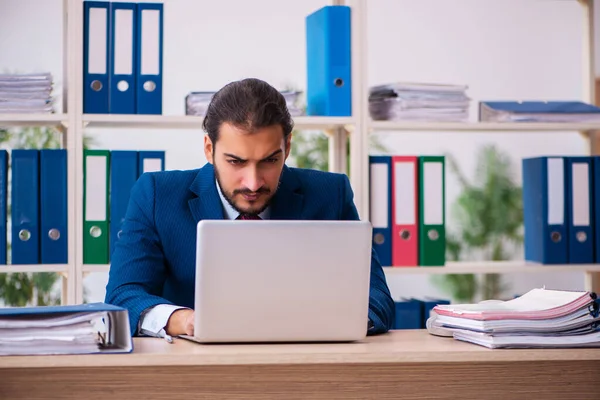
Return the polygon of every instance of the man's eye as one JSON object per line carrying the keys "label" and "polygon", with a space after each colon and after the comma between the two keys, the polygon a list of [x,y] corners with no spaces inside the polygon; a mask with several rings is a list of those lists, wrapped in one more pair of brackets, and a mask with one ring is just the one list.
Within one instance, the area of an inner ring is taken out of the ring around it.
{"label": "man's eye", "polygon": [[240,165],[244,162],[240,160],[231,159],[233,160],[228,160],[229,163],[233,165]]}
{"label": "man's eye", "polygon": [[269,158],[265,160],[265,162],[270,163],[276,163],[278,160],[278,158]]}

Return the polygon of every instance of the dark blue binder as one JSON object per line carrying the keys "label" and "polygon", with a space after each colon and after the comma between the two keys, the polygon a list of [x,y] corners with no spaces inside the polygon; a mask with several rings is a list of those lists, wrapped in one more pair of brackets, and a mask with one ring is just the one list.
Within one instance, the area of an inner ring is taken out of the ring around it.
{"label": "dark blue binder", "polygon": [[63,149],[42,149],[40,153],[40,222],[41,229],[40,240],[41,264],[68,264],[68,198],[67,175],[67,151]]}
{"label": "dark blue binder", "polygon": [[547,264],[568,264],[568,232],[569,216],[567,212],[567,199],[565,174],[566,170],[564,157],[535,157],[522,159],[522,175],[523,189],[522,193],[524,220],[524,255],[526,261]]}
{"label": "dark blue binder", "polygon": [[307,115],[330,116],[352,116],[351,45],[351,11],[350,6],[334,5],[324,7],[307,16],[306,21],[307,89]]}
{"label": "dark blue binder", "polygon": [[395,301],[395,315],[393,329],[421,329],[422,323],[422,310],[421,303],[414,299],[409,299],[403,298],[399,301]]}
{"label": "dark blue binder", "polygon": [[600,194],[600,156],[592,156],[593,173],[592,171],[593,179],[593,209],[592,207],[594,218],[593,216],[594,232],[594,263],[600,263]]}
{"label": "dark blue binder", "polygon": [[138,114],[162,114],[163,86],[163,4],[159,3],[138,3],[136,28],[137,32],[136,43],[137,48],[136,59],[136,110]]}
{"label": "dark blue binder", "polygon": [[138,151],[138,175],[149,172],[165,171],[165,151]]}
{"label": "dark blue binder", "polygon": [[381,266],[392,266],[392,163],[392,158],[389,156],[369,156],[370,173],[370,220],[373,226],[373,247],[378,255]]}
{"label": "dark blue binder", "polygon": [[39,205],[39,150],[27,149],[12,150],[11,174],[12,178],[11,208],[12,238],[12,264],[38,264],[40,260],[40,243],[39,234],[40,228]]}
{"label": "dark blue binder", "polygon": [[569,263],[576,264],[586,264],[594,262],[594,252],[593,205],[593,186],[592,165],[591,158],[587,156],[579,157],[570,156],[565,158],[566,162],[566,182],[568,226],[568,251]]}
{"label": "dark blue binder", "polygon": [[131,190],[138,178],[138,151],[116,150],[118,151],[111,151],[110,176],[110,244],[109,255],[112,255],[116,244],[120,236],[121,229],[129,202]]}
{"label": "dark blue binder", "polygon": [[84,34],[83,43],[83,113],[104,114],[109,112],[109,67],[110,43],[109,39],[110,31],[110,23],[109,2],[99,1],[83,1],[83,30]]}
{"label": "dark blue binder", "polygon": [[8,216],[7,214],[8,210],[7,206],[8,200],[8,160],[9,158],[7,150],[0,149],[0,265],[4,265],[7,264],[7,228]]}
{"label": "dark blue binder", "polygon": [[111,53],[109,71],[110,90],[109,99],[109,109],[112,114],[136,114],[136,66],[137,46],[136,42],[137,38],[137,3],[111,2],[110,7],[111,24],[110,25],[110,47]]}

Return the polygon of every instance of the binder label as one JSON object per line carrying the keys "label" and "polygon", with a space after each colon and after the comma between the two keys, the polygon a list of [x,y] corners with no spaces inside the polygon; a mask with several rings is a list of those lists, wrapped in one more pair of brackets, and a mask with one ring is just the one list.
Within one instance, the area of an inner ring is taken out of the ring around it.
{"label": "binder label", "polygon": [[91,8],[89,11],[89,40],[88,44],[89,48],[88,71],[89,74],[106,74],[107,40],[107,8]]}
{"label": "binder label", "polygon": [[443,166],[441,162],[425,162],[423,165],[423,180],[424,188],[423,192],[424,196],[423,202],[424,206],[423,215],[425,225],[444,225],[443,214],[443,177]]}
{"label": "binder label", "polygon": [[560,225],[564,224],[564,209],[565,205],[564,200],[565,196],[564,179],[564,162],[562,158],[549,158],[547,161],[547,179],[548,185],[547,189],[548,197],[548,225]]}
{"label": "binder label", "polygon": [[118,75],[133,75],[133,69],[133,10],[119,9],[115,11],[115,28],[114,32],[115,36],[114,63],[114,73]]}
{"label": "binder label", "polygon": [[572,214],[573,226],[590,226],[590,207],[589,168],[587,163],[572,163],[572,203],[573,201]]}
{"label": "binder label", "polygon": [[371,191],[370,195],[371,211],[371,221],[374,228],[388,228],[388,221],[389,209],[388,198],[387,194],[389,189],[388,165],[381,163],[375,163],[371,165]]}
{"label": "binder label", "polygon": [[415,164],[411,162],[396,162],[394,165],[394,187],[403,189],[398,190],[394,193],[395,205],[395,224],[400,225],[416,225],[415,204],[416,195],[415,190]]}
{"label": "binder label", "polygon": [[141,75],[160,75],[159,67],[160,55],[159,56],[160,32],[160,11],[156,10],[142,10],[141,33]]}
{"label": "binder label", "polygon": [[107,194],[106,180],[107,158],[104,156],[87,156],[86,179],[86,214],[85,219],[88,221],[103,221],[107,220],[106,210],[107,206]]}

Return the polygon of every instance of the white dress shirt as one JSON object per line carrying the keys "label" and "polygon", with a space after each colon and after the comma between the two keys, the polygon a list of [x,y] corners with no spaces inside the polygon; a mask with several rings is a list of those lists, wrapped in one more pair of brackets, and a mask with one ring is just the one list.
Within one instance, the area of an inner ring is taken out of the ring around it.
{"label": "white dress shirt", "polygon": [[[143,335],[157,337],[164,337],[166,333],[165,328],[170,317],[173,312],[186,307],[167,304],[160,304],[151,308],[142,314],[138,331]],[[228,219],[234,220],[238,218],[239,212],[234,209],[225,198],[223,195],[218,182],[215,182],[219,194],[224,211],[224,216]],[[263,219],[269,219],[269,210],[268,208],[258,215]]]}

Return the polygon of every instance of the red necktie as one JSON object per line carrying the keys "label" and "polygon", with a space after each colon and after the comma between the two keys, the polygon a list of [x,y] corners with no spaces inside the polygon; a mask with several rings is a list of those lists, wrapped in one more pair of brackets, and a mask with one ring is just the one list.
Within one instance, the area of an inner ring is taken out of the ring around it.
{"label": "red necktie", "polygon": [[262,218],[257,215],[239,215],[237,219],[240,220],[261,220]]}

